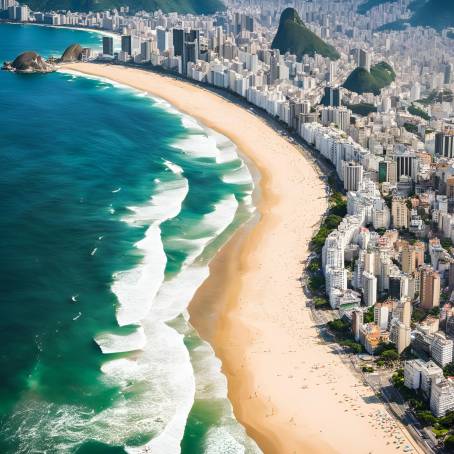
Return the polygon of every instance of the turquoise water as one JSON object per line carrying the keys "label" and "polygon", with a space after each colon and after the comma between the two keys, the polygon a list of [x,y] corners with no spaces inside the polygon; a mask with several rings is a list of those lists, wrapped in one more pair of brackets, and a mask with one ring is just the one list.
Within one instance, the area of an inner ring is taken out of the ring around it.
{"label": "turquoise water", "polygon": [[[231,142],[180,113],[165,102],[103,80],[59,72],[48,75],[20,75],[0,71],[0,257],[0,453],[45,452],[49,453],[146,452],[144,446],[158,453],[228,453],[259,452],[234,418],[226,394],[226,382],[210,346],[200,339],[188,323],[186,308],[193,294],[208,275],[207,263],[238,225],[252,217],[252,177]],[[0,60],[11,59],[24,50],[36,50],[44,56],[60,54],[72,42],[99,48],[101,38],[97,34],[73,30],[0,24]]]}

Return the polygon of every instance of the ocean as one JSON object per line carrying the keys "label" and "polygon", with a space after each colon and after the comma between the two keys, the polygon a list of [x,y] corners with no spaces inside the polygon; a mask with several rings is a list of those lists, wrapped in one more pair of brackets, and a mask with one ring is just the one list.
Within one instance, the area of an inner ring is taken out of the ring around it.
{"label": "ocean", "polygon": [[[0,292],[0,453],[208,453],[259,453],[259,449],[234,418],[221,365],[209,344],[202,340],[188,322],[187,307],[196,290],[209,275],[208,262],[239,226],[254,216],[253,191],[255,181],[233,142],[182,114],[166,102],[109,81],[63,72],[41,75],[22,75],[1,71],[0,80]],[[73,42],[99,49],[102,36],[93,32],[23,25],[0,24],[0,60],[11,60],[24,50],[34,50],[44,56],[58,56]]]}

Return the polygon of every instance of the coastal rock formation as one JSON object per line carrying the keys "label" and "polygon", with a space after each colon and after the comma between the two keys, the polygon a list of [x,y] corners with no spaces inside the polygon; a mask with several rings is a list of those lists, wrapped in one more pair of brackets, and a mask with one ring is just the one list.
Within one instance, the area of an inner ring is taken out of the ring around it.
{"label": "coastal rock formation", "polygon": [[300,18],[296,10],[292,8],[286,8],[281,15],[278,31],[272,43],[272,49],[279,49],[281,53],[290,52],[295,55],[300,59],[305,55],[313,56],[317,54],[327,57],[333,60],[337,60],[340,56],[334,47],[325,42],[308,28],[305,25]]}
{"label": "coastal rock formation", "polygon": [[67,48],[62,55],[60,62],[65,63],[72,63],[70,62],[80,61],[82,57],[82,48],[79,44],[75,43],[77,44],[72,44],[68,47]]}
{"label": "coastal rock formation", "polygon": [[21,73],[45,73],[52,72],[56,70],[55,66],[49,63],[38,54],[32,51],[28,51],[21,54],[12,62],[4,62],[3,69],[14,71]]}

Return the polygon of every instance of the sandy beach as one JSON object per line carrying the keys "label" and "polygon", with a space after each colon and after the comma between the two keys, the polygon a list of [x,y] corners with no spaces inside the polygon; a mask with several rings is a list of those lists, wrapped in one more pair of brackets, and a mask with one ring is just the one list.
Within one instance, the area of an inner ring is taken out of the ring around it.
{"label": "sandy beach", "polygon": [[299,281],[313,231],[327,207],[324,185],[315,167],[301,152],[261,118],[214,93],[182,81],[137,69],[114,66],[79,63],[64,67],[72,70],[113,80],[163,98],[180,110],[230,138],[253,163],[260,173],[259,221],[240,230],[220,252],[211,265],[211,276],[198,291],[190,307],[191,323],[213,346],[228,380],[229,395],[236,416],[265,453],[344,453],[355,454],[403,452],[404,446],[409,445],[413,452],[422,452],[411,439],[403,426],[389,416],[384,406],[342,361],[332,348],[320,339],[305,300]]}

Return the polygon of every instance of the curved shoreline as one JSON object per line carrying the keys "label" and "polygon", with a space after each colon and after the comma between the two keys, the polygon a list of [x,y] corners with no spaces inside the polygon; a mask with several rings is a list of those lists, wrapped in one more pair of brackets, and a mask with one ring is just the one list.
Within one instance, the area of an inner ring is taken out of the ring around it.
{"label": "curved shoreline", "polygon": [[31,22],[18,22],[7,20],[0,20],[0,24],[2,23],[10,25],[35,26],[58,29],[66,29],[70,30],[87,32],[101,35],[102,36],[106,36],[111,37],[118,40],[120,39],[120,35],[116,33],[101,29],[85,27],[81,27],[68,25],[54,25],[41,23]]}
{"label": "curved shoreline", "polygon": [[[327,344],[321,341],[302,293],[299,280],[312,234],[327,205],[323,183],[310,163],[302,157],[297,148],[276,132],[267,122],[210,91],[182,81],[134,68],[77,63],[65,67],[83,73],[107,78],[163,98],[179,109],[232,140],[261,172],[259,209],[262,219],[256,224],[240,229],[210,264],[211,275],[198,291],[190,306],[191,323],[203,337],[210,341],[223,364],[223,370],[228,379],[229,395],[237,418],[266,453],[318,453],[345,452],[362,454],[366,452],[381,453],[396,452],[396,448],[378,428],[378,424],[370,414],[380,412],[386,413],[383,405],[375,399],[371,390],[362,384]],[[418,451],[399,424],[397,430]]]}

